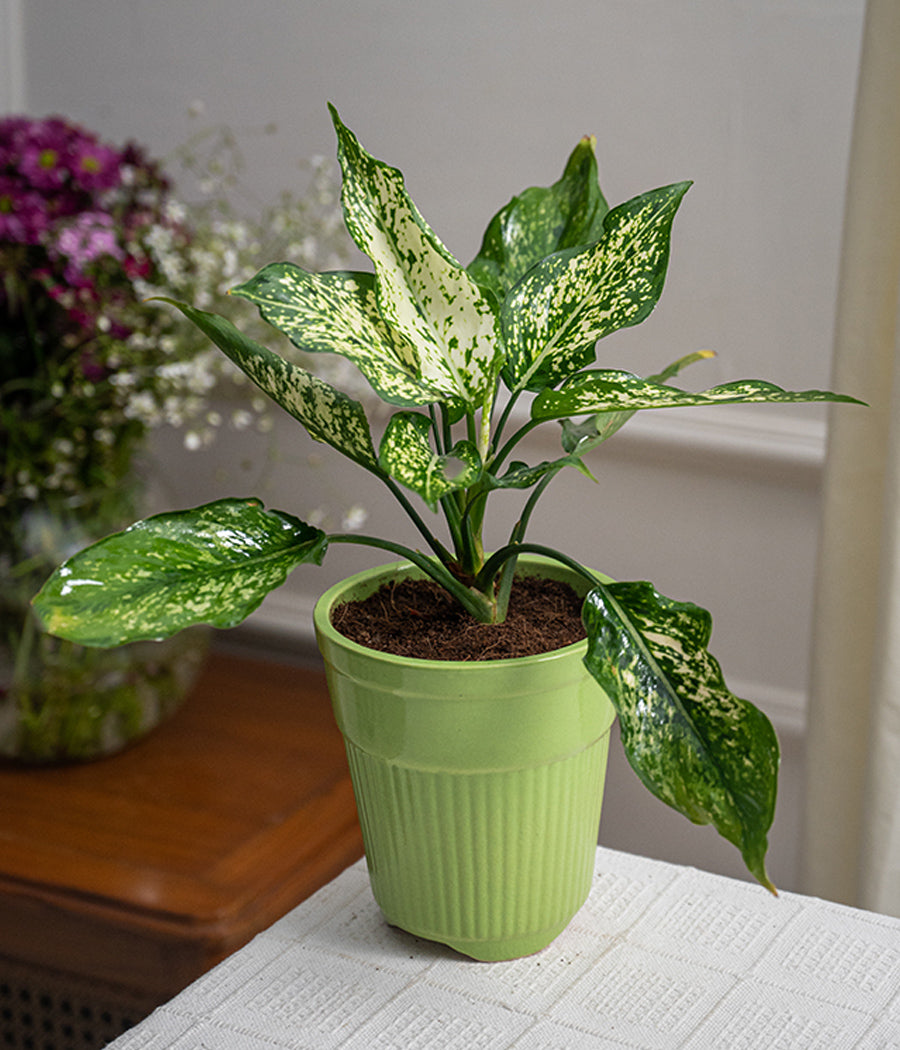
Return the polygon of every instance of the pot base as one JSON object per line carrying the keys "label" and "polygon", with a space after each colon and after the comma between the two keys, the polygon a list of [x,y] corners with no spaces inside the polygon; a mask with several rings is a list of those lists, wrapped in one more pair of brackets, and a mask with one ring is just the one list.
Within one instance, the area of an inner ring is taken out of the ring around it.
{"label": "pot base", "polygon": [[389,925],[422,939],[445,945],[455,951],[476,961],[485,962],[509,961],[533,955],[545,949],[564,931],[572,920],[567,919],[547,929],[524,935],[506,937],[500,940],[466,939],[449,939],[437,932],[407,929],[401,925],[393,922],[385,915],[386,920]]}

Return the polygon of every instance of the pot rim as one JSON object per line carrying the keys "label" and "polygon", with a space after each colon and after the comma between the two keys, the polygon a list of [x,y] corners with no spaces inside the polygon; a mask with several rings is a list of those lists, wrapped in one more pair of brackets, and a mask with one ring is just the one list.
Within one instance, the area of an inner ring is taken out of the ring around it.
{"label": "pot rim", "polygon": [[[338,631],[331,622],[330,615],[332,608],[342,600],[349,589],[359,586],[366,587],[371,583],[371,594],[377,587],[381,577],[408,575],[425,575],[413,564],[405,559],[359,571],[335,583],[319,597],[314,606],[314,624],[317,636],[323,637],[348,652],[379,659],[391,664],[459,671],[466,668],[512,667],[559,661],[587,651],[587,638],[556,649],[527,656],[478,660],[434,660],[393,654],[360,644]],[[519,564],[552,569],[558,577],[576,585],[576,591],[587,590],[587,581],[561,563],[541,555],[524,553],[519,556]]]}

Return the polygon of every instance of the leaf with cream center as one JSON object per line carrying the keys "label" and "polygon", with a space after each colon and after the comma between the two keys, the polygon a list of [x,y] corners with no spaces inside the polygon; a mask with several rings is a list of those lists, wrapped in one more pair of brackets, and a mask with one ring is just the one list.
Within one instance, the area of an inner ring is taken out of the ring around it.
{"label": "leaf with cream center", "polygon": [[357,245],[374,262],[379,308],[386,322],[416,348],[422,380],[477,411],[493,393],[501,354],[495,315],[487,297],[431,230],[408,195],[400,172],[369,156],[332,108],[332,116],[338,136],[339,158],[343,173],[342,197],[347,228]]}
{"label": "leaf with cream center", "polygon": [[338,354],[355,363],[384,401],[399,405],[423,405],[445,399],[447,392],[422,380],[416,349],[384,322],[378,309],[374,274],[345,272],[310,273],[291,263],[272,263],[248,281],[231,289],[231,293],[254,303],[265,320],[286,335],[297,348],[305,352],[330,352]]}

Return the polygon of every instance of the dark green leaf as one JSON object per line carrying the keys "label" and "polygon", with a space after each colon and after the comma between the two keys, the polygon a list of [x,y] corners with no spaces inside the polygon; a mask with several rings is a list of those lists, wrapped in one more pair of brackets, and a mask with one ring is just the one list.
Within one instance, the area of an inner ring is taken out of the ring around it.
{"label": "dark green leaf", "polygon": [[525,489],[533,486],[549,473],[556,472],[565,467],[572,467],[596,481],[581,460],[580,455],[566,455],[557,459],[544,461],[533,466],[517,461],[510,464],[508,470],[500,476],[488,476],[488,489]]}
{"label": "dark green leaf", "polygon": [[550,187],[531,187],[513,199],[494,216],[486,230],[479,254],[467,268],[470,274],[501,303],[514,284],[534,265],[555,252],[596,242],[603,236],[603,220],[609,208],[599,186],[593,138],[585,137],[576,146],[568,160],[562,178]]}
{"label": "dark green leaf", "polygon": [[320,565],[328,543],[324,533],[281,511],[266,511],[258,499],[224,499],[189,510],[156,515],[108,537],[75,554],[54,572],[33,602],[46,631],[85,646],[114,646],[137,640],[163,638],[200,622],[221,628],[233,627],[257,607],[268,592],[282,584],[290,571],[305,561]]}
{"label": "dark green leaf", "polygon": [[732,695],[726,686],[719,665],[707,650],[712,627],[710,613],[694,604],[674,601],[659,594],[650,583],[599,584],[586,598],[583,615],[588,636],[587,668],[608,694],[619,715],[623,747],[635,772],[652,793],[696,823],[712,823],[719,833],[739,849],[750,872],[767,888],[773,889],[765,868],[767,833],[774,815],[779,757],[778,741],[769,720],[753,705]]}
{"label": "dark green leaf", "polygon": [[563,421],[561,443],[566,452],[583,455],[616,433],[633,416],[631,412],[595,414],[577,423],[568,418]]}

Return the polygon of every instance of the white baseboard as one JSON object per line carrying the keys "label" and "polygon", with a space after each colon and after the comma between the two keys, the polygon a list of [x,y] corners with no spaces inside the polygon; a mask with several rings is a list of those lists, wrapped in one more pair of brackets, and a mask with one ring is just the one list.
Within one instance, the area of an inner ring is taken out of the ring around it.
{"label": "white baseboard", "polygon": [[[802,474],[812,479],[821,473],[826,456],[827,424],[823,418],[802,418],[759,411],[765,406],[716,406],[701,409],[659,410],[639,413],[603,446],[602,455],[606,457],[626,456],[630,459],[698,463],[716,466],[718,473],[775,472],[780,476]],[[559,439],[550,427],[535,431],[535,440],[555,447]]]}

